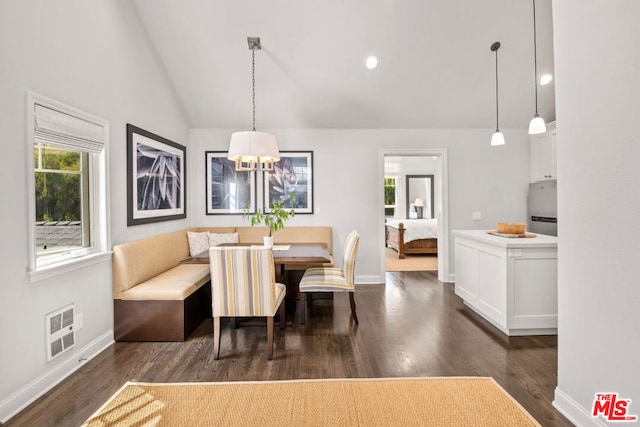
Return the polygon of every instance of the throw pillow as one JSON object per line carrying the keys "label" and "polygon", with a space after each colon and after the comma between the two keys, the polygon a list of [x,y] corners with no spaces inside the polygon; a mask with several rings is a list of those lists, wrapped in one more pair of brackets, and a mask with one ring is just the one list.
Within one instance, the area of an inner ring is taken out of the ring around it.
{"label": "throw pillow", "polygon": [[209,233],[209,246],[217,246],[223,243],[238,243],[238,233]]}
{"label": "throw pillow", "polygon": [[192,257],[197,255],[209,249],[210,245],[209,240],[209,232],[191,232],[187,231],[189,246],[190,254]]}

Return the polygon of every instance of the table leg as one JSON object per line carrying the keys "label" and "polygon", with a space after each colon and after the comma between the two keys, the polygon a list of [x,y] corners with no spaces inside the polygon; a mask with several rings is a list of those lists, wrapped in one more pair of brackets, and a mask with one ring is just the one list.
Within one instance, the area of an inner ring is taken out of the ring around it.
{"label": "table leg", "polygon": [[278,283],[283,283],[285,272],[285,268],[284,264],[275,264],[275,281]]}

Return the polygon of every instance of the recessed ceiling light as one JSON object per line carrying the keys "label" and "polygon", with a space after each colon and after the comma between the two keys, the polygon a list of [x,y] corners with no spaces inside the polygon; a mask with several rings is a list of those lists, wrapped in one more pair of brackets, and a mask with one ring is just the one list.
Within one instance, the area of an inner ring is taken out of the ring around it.
{"label": "recessed ceiling light", "polygon": [[371,70],[371,69],[375,69],[378,65],[379,63],[379,59],[378,57],[374,55],[371,55],[366,58],[366,67]]}
{"label": "recessed ceiling light", "polygon": [[545,85],[551,82],[553,78],[553,76],[549,74],[543,74],[540,79],[540,83],[541,85]]}

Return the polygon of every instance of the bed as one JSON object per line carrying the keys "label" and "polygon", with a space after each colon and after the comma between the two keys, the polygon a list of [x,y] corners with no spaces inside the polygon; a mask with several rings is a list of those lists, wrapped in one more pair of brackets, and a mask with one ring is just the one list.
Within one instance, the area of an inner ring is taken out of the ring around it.
{"label": "bed", "polygon": [[385,223],[385,245],[398,251],[398,259],[404,259],[406,254],[437,254],[437,238],[438,234],[437,227],[437,219],[403,219],[399,220],[390,220]]}

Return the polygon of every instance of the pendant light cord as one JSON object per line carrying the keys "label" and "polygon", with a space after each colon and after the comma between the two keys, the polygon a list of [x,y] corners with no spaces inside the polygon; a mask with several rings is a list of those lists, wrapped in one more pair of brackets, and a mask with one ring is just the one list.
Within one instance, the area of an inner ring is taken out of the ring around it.
{"label": "pendant light cord", "polygon": [[499,130],[499,121],[498,116],[499,112],[498,105],[498,90],[499,92],[498,85],[498,50],[496,47],[495,53],[496,73],[496,132],[500,131]]}
{"label": "pendant light cord", "polygon": [[534,36],[534,72],[535,94],[535,117],[539,116],[538,111],[538,96],[537,73],[537,48],[536,17],[536,13],[535,0],[533,0],[533,14]]}
{"label": "pendant light cord", "polygon": [[256,111],[255,94],[255,48],[252,48],[252,97],[253,111],[252,109],[253,117],[253,124],[252,122],[253,127],[252,128],[254,132],[256,131],[255,122]]}

